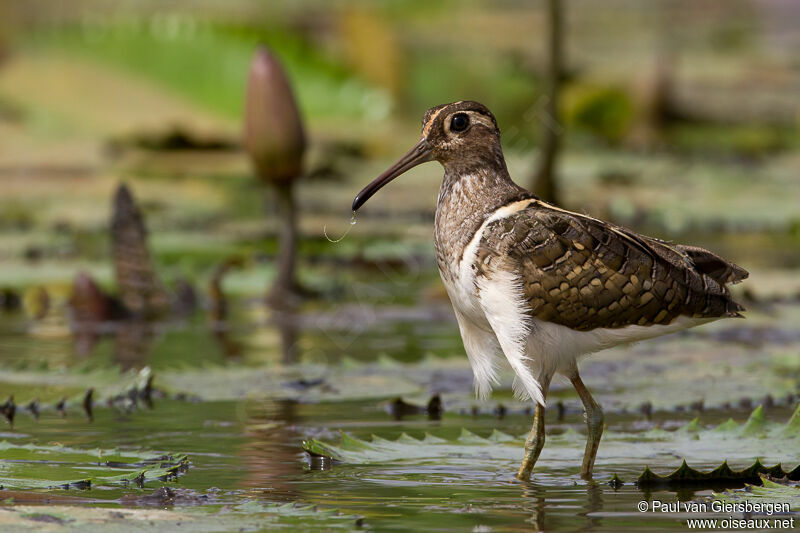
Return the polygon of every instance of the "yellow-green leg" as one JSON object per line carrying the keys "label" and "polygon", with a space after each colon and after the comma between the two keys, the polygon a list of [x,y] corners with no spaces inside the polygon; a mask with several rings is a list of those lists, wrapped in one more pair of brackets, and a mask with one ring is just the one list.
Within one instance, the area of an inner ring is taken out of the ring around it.
{"label": "yellow-green leg", "polygon": [[597,452],[604,428],[604,417],[602,409],[595,401],[586,387],[581,380],[577,370],[571,380],[572,384],[577,392],[585,408],[588,433],[586,446],[581,471],[581,477],[584,479],[591,479],[594,464]]}
{"label": "yellow-green leg", "polygon": [[[523,461],[517,475],[518,480],[528,481],[541,452],[545,442],[545,406],[536,403],[533,422],[531,430],[526,440]],[[538,380],[542,387],[542,393],[546,398],[549,387],[551,376],[539,376]]]}
{"label": "yellow-green leg", "polygon": [[525,444],[525,451],[523,461],[517,476],[519,480],[525,481],[529,480],[533,469],[544,445],[545,439],[545,407],[537,403],[536,405],[532,428]]}

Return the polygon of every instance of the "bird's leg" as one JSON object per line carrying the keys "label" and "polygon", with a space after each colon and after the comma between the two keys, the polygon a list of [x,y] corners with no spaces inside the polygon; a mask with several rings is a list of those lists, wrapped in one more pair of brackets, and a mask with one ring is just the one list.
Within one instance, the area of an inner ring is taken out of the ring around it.
{"label": "bird's leg", "polygon": [[[540,454],[545,442],[545,407],[537,402],[535,409],[533,422],[531,430],[525,444],[525,451],[522,463],[517,475],[517,479],[524,481],[528,481]],[[549,379],[539,379],[542,386],[542,392],[546,396],[549,383]]]}
{"label": "bird's leg", "polygon": [[586,420],[588,431],[587,441],[581,471],[581,477],[584,479],[591,479],[594,464],[598,448],[604,428],[604,417],[602,409],[595,401],[587,388],[582,381],[576,370],[574,376],[570,379],[581,400],[584,405],[586,413]]}
{"label": "bird's leg", "polygon": [[527,481],[530,479],[531,473],[544,445],[545,439],[545,409],[542,405],[537,403],[536,405],[532,428],[525,444],[525,452],[521,467],[517,475],[518,480]]}

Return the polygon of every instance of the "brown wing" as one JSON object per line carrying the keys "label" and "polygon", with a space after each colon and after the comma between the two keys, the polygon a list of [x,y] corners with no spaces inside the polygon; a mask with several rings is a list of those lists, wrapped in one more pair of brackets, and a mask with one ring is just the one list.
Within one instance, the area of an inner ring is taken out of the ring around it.
{"label": "brown wing", "polygon": [[629,325],[670,324],[677,316],[706,317],[738,316],[743,307],[732,300],[725,283],[739,281],[748,276],[746,271],[703,249],[670,244],[660,240],[639,235],[625,229],[534,200],[528,207],[511,216],[487,224],[478,248],[476,266],[479,274],[491,276],[492,263],[510,263],[522,276],[525,297],[531,306],[534,317],[580,330],[623,327]]}
{"label": "brown wing", "polygon": [[677,249],[689,257],[697,270],[709,276],[721,284],[730,283],[737,283],[747,278],[749,273],[740,267],[727,261],[723,258],[709,251],[699,247],[680,245],[676,245]]}

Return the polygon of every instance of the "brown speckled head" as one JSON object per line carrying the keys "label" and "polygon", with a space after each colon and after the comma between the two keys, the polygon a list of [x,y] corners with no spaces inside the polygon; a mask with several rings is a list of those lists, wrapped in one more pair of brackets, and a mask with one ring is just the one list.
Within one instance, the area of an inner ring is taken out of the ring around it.
{"label": "brown speckled head", "polygon": [[476,168],[493,169],[505,173],[505,166],[500,141],[500,131],[494,116],[484,105],[473,101],[460,101],[433,107],[426,112],[423,119],[422,136],[418,143],[385,172],[364,188],[354,199],[353,210],[357,210],[374,194],[382,187],[403,173],[422,163],[434,160],[439,161],[450,175],[468,173]]}
{"label": "brown speckled head", "polygon": [[488,108],[479,102],[471,101],[458,101],[433,107],[427,110],[423,118],[422,125],[423,127],[422,132],[423,136],[428,136],[431,130],[433,124],[438,118],[438,123],[441,127],[446,119],[452,117],[452,115],[458,112],[473,112],[478,113],[488,118],[492,123],[495,129],[499,134],[499,129],[495,118]]}
{"label": "brown speckled head", "polygon": [[422,135],[431,151],[433,158],[446,166],[457,161],[459,165],[470,166],[475,164],[489,162],[493,164],[503,159],[500,144],[500,132],[495,117],[484,105],[474,101],[460,101],[433,107],[426,112],[422,124]]}

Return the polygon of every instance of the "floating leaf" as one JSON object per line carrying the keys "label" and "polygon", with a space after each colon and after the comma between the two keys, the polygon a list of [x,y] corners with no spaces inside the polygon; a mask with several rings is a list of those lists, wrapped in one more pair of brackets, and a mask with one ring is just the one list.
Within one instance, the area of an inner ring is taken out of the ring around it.
{"label": "floating leaf", "polygon": [[315,506],[292,503],[262,503],[255,500],[224,508],[220,506],[178,507],[169,510],[152,508],[103,508],[83,506],[49,505],[45,506],[17,505],[10,507],[0,507],[0,522],[5,530],[21,532],[37,532],[42,530],[43,522],[58,526],[58,531],[95,531],[136,532],[144,530],[155,533],[170,532],[178,530],[212,532],[277,530],[296,531],[325,531],[333,529],[355,530],[362,524],[363,518],[357,515],[342,513],[334,509],[322,509]]}
{"label": "floating leaf", "polygon": [[78,368],[73,371],[43,371],[0,369],[0,391],[14,394],[18,409],[30,412],[30,403],[35,401],[37,411],[43,414],[62,398],[66,398],[65,407],[71,410],[84,411],[83,405],[88,388],[94,389],[93,399],[95,406],[101,406],[121,395],[127,395],[133,388],[141,392],[151,375],[148,367],[138,372],[129,371],[121,373],[117,368],[96,369],[92,370]]}
{"label": "floating leaf", "polygon": [[782,434],[787,437],[800,437],[800,405],[799,403],[791,418],[785,427]]}
{"label": "floating leaf", "polygon": [[461,433],[457,441],[466,445],[485,445],[491,442],[487,439],[480,437],[464,428],[462,428]]}
{"label": "floating leaf", "polygon": [[764,436],[765,432],[765,426],[766,422],[763,409],[763,406],[759,405],[751,414],[742,430],[742,436],[749,437]]}
{"label": "floating leaf", "polygon": [[695,418],[688,423],[688,424],[681,428],[681,431],[692,434],[699,433],[702,427],[699,421],[699,418],[695,417]]}
{"label": "floating leaf", "polygon": [[[196,391],[205,400],[237,400],[245,398],[270,398],[300,400],[306,402],[321,402],[351,400],[379,399],[418,394],[424,391],[421,386],[401,376],[376,373],[367,368],[351,369],[315,367],[310,366],[283,366],[256,368],[242,367],[229,367],[159,371],[157,385],[173,392]],[[310,383],[314,386],[298,387],[298,382]]]}
{"label": "floating leaf", "polygon": [[487,439],[494,442],[506,442],[513,441],[514,437],[510,435],[506,434],[495,429],[492,433]]}
{"label": "floating leaf", "polygon": [[787,479],[771,479],[763,475],[760,477],[761,485],[746,484],[743,489],[728,490],[721,493],[714,493],[714,498],[723,501],[747,501],[753,503],[759,502],[772,503],[788,503],[791,511],[800,511],[800,483]]}
{"label": "floating leaf", "polygon": [[3,441],[0,445],[0,486],[7,489],[29,489],[72,488],[85,489],[93,486],[122,485],[133,483],[138,485],[155,480],[167,481],[176,477],[188,468],[188,456],[181,454],[158,455],[151,452],[142,452],[110,450],[86,450],[62,446],[18,445]]}
{"label": "floating leaf", "polygon": [[612,475],[612,478],[606,483],[611,487],[616,490],[623,486],[624,482],[618,477],[616,473]]}
{"label": "floating leaf", "polygon": [[639,487],[676,487],[696,484],[705,485],[713,483],[726,483],[734,481],[757,481],[761,475],[781,477],[787,477],[791,479],[800,479],[800,466],[789,472],[784,471],[780,464],[769,467],[762,465],[758,459],[750,467],[734,472],[725,461],[720,466],[709,472],[702,472],[688,466],[687,462],[684,460],[680,467],[666,476],[661,476],[653,473],[647,466],[636,482]]}
{"label": "floating leaf", "polygon": [[[713,429],[704,428],[696,418],[675,431],[655,429],[643,432],[607,431],[601,442],[596,464],[601,469],[616,465],[671,464],[676,456],[688,457],[696,464],[720,466],[708,471],[695,470],[685,462],[670,474],[659,474],[646,467],[637,482],[641,486],[678,486],[688,484],[737,481],[756,481],[760,475],[800,477],[800,466],[788,472],[779,465],[766,467],[761,461],[781,461],[791,447],[787,443],[786,429],[792,425],[769,422],[764,418],[763,409],[757,408],[751,415],[748,423],[743,425],[727,422]],[[344,433],[338,445],[311,438],[303,442],[303,448],[311,455],[328,457],[336,461],[355,464],[385,464],[394,462],[406,465],[431,463],[446,464],[480,463],[511,471],[522,457],[525,435],[515,437],[495,430],[485,438],[464,428],[456,439],[446,439],[428,434],[422,439],[403,434],[393,441],[374,435],[368,441]],[[560,434],[549,435],[537,466],[542,471],[561,468],[577,470],[585,443],[585,436],[571,428]],[[720,455],[728,459],[719,465]],[[730,468],[727,461],[731,461],[738,468]]]}
{"label": "floating leaf", "polygon": [[726,422],[722,423],[714,429],[716,432],[723,433],[731,432],[740,426],[730,417]]}

